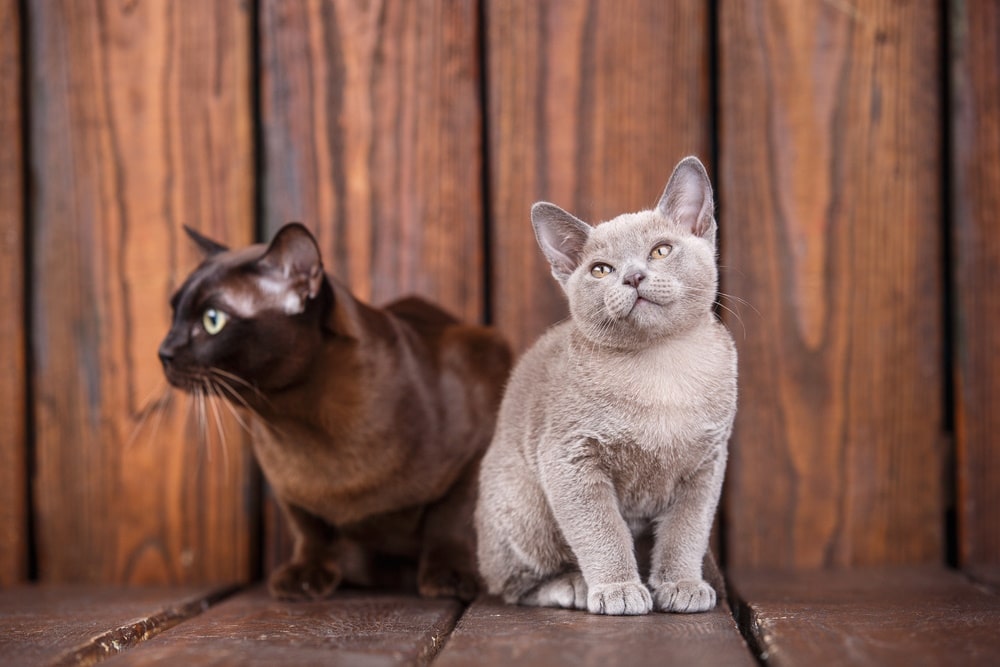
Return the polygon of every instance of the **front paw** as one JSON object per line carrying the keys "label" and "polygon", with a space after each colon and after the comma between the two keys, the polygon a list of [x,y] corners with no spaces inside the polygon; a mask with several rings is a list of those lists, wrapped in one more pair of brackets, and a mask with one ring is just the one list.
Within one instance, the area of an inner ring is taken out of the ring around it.
{"label": "front paw", "polygon": [[656,587],[654,595],[657,610],[666,612],[689,613],[705,612],[715,607],[716,603],[716,592],[709,584],[702,580],[689,579],[676,582],[665,582]]}
{"label": "front paw", "polygon": [[618,582],[609,584],[599,584],[591,587],[588,596],[587,608],[589,612],[596,614],[617,615],[641,615],[649,613],[652,608],[652,602],[650,594],[647,588],[639,582]]}
{"label": "front paw", "polygon": [[533,591],[520,600],[520,604],[583,610],[587,609],[588,592],[586,582],[580,572],[576,571],[559,575],[541,584]]}
{"label": "front paw", "polygon": [[294,601],[303,601],[324,599],[331,596],[338,586],[342,577],[339,569],[334,563],[312,562],[288,562],[278,567],[269,577],[269,589],[272,596],[278,599]]}

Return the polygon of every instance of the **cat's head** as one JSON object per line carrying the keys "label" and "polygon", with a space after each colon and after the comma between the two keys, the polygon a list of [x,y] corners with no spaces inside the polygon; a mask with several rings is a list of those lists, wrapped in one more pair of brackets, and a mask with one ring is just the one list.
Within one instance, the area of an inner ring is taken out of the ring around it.
{"label": "cat's head", "polygon": [[592,343],[621,348],[634,348],[679,333],[710,317],[717,290],[716,229],[712,188],[703,165],[696,157],[687,157],[677,165],[655,209],[620,216],[593,227],[551,203],[537,202],[531,210],[532,223],[541,249],[551,264],[552,272],[568,296],[571,315],[579,329]]}
{"label": "cat's head", "polygon": [[322,313],[330,297],[319,250],[312,234],[303,225],[292,223],[283,227],[270,243],[232,250],[187,228],[187,232],[205,254],[205,258],[172,297],[173,318],[171,328],[158,350],[165,374],[170,384],[187,391],[206,390],[234,399],[233,391],[243,392],[251,386],[257,390],[278,390],[298,381],[306,371],[322,335]]}

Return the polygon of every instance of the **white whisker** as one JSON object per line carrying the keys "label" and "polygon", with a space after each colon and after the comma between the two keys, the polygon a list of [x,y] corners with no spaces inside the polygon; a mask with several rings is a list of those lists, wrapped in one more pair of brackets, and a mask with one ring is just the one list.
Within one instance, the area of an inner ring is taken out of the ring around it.
{"label": "white whisker", "polygon": [[209,397],[209,406],[211,409],[219,438],[223,461],[223,466],[228,476],[229,468],[228,445],[217,402],[219,398],[214,392]]}
{"label": "white whisker", "polygon": [[[156,426],[162,419],[162,414],[169,406],[172,395],[171,388],[164,382],[157,387],[153,389],[147,397],[138,412],[139,419],[133,428],[125,444],[125,450],[130,449],[136,442],[140,434],[149,421],[150,414],[157,413]],[[158,429],[154,429],[153,433],[154,437]],[[158,397],[154,398],[159,391]]]}

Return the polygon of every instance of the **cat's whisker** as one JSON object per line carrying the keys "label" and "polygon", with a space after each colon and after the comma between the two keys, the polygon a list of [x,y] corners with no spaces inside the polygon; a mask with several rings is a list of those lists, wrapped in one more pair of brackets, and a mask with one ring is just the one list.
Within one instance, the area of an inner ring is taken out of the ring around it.
{"label": "cat's whisker", "polygon": [[226,395],[230,397],[233,401],[237,403],[243,408],[251,412],[256,412],[247,399],[229,382],[219,375],[215,379],[216,386],[226,391]]}
{"label": "cat's whisker", "polygon": [[212,454],[210,445],[208,441],[208,430],[206,400],[207,387],[202,386],[198,388],[197,397],[197,409],[199,436],[203,450],[209,463],[212,463]]}
{"label": "cat's whisker", "polygon": [[753,311],[757,316],[761,316],[760,311],[749,301],[741,297],[725,293],[719,292],[718,296],[720,300],[724,299],[746,307]]}
{"label": "cat's whisker", "polygon": [[728,312],[732,314],[739,323],[741,328],[744,341],[747,337],[747,330],[743,319],[739,313],[735,310],[725,305],[720,302],[716,302],[719,308]]}
{"label": "cat's whisker", "polygon": [[213,415],[221,449],[223,462],[223,467],[228,473],[229,467],[228,443],[222,421],[219,407],[218,406],[218,401],[221,400],[214,391],[209,398],[209,406]]}
{"label": "cat's whisker", "polygon": [[[217,385],[220,391],[220,400],[244,431],[251,435],[252,430],[233,405],[232,401],[236,401],[240,402],[241,407],[247,410],[250,416],[260,418],[259,414],[254,411],[237,392],[223,382],[217,380]],[[232,400],[225,397],[232,397]]]}
{"label": "cat's whisker", "polygon": [[[216,377],[216,386],[221,390],[220,393],[232,400],[226,400],[226,404],[232,407],[231,403],[235,403],[251,415],[259,420],[263,421],[263,418],[257,410],[233,387],[228,383]],[[251,429],[240,420],[247,432],[252,433]],[[235,417],[237,412],[233,412]]]}
{"label": "cat's whisker", "polygon": [[267,398],[261,390],[255,385],[243,378],[235,374],[223,370],[216,367],[209,367],[208,372],[217,378],[224,379],[239,386],[244,387],[253,393],[255,397],[267,402]]}
{"label": "cat's whisker", "polygon": [[157,413],[156,419],[153,426],[151,439],[155,440],[157,437],[163,424],[167,412],[171,410],[175,397],[176,393],[172,388],[168,386],[162,407]]}
{"label": "cat's whisker", "polygon": [[[161,421],[163,412],[169,407],[172,394],[170,386],[164,381],[151,391],[143,403],[137,414],[139,418],[126,441],[125,450],[129,450],[136,442],[140,434],[149,421],[150,415],[157,413],[156,425]],[[158,429],[154,429],[154,437]]]}

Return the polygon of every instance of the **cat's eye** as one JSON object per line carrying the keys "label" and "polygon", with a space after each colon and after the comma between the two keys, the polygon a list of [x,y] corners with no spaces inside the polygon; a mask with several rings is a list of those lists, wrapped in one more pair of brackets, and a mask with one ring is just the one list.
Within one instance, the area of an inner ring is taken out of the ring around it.
{"label": "cat's eye", "polygon": [[592,266],[591,271],[591,275],[596,278],[603,278],[612,273],[615,270],[610,265],[603,263],[597,263]]}
{"label": "cat's eye", "polygon": [[671,251],[673,247],[669,244],[660,244],[654,248],[650,254],[650,259],[660,259],[665,258]]}
{"label": "cat's eye", "polygon": [[206,332],[210,335],[216,335],[224,328],[228,321],[228,315],[222,311],[212,308],[207,308],[203,315],[202,324]]}

